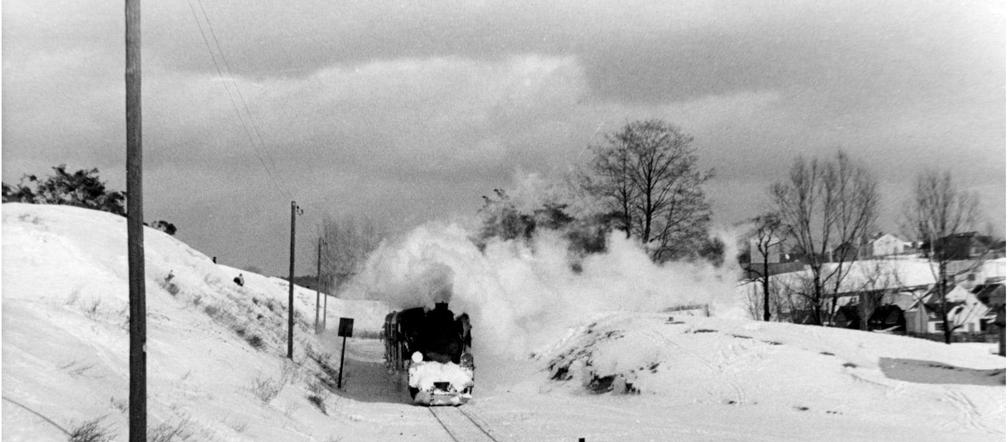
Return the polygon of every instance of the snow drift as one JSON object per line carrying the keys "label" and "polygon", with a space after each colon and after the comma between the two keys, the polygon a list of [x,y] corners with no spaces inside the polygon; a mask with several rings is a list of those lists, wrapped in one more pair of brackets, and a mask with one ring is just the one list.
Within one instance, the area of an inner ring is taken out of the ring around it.
{"label": "snow drift", "polygon": [[[210,258],[160,231],[145,228],[147,307],[148,419],[151,430],[163,426],[181,427],[194,440],[260,439],[269,440],[324,438],[334,427],[318,423],[328,418],[305,400],[306,388],[319,368],[309,356],[321,358],[327,344],[313,335],[315,292],[296,286],[296,357],[301,368],[282,362],[286,352],[287,282],[246,272],[243,288],[231,282],[240,270],[212,263]],[[128,385],[128,280],[125,218],[113,214],[67,206],[3,204],[3,428],[5,440],[65,440],[65,431],[97,417],[110,433],[125,438]],[[339,316],[355,316],[358,330],[379,331],[386,307],[376,302],[349,302],[329,300],[329,328]],[[275,400],[265,402],[257,398],[256,386],[277,388]],[[285,376],[290,384],[285,388],[279,380]],[[308,412],[291,414],[297,408]]]}

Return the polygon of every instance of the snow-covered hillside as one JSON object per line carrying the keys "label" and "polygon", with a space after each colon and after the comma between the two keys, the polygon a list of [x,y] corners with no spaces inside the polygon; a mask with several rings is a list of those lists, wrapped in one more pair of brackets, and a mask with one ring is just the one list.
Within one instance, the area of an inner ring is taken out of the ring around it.
{"label": "snow-covered hillside", "polygon": [[1000,441],[1005,438],[1005,359],[991,354],[991,345],[950,346],[926,340],[840,329],[664,314],[616,312],[589,318],[555,346],[532,357],[533,364],[516,364],[505,361],[477,361],[477,391],[468,411],[489,424],[498,440],[656,440],[805,441],[809,440]]}
{"label": "snow-covered hillside", "polygon": [[[689,316],[684,312],[648,313],[637,310],[566,315],[559,340],[553,336],[557,325],[527,320],[525,327],[475,322],[474,340],[489,329],[548,330],[547,345],[530,348],[521,356],[487,351],[477,355],[474,399],[463,408],[498,440],[836,440],[1004,440],[1005,360],[979,345],[948,346],[924,340],[849,330]],[[179,429],[188,440],[452,440],[427,408],[410,405],[403,380],[388,374],[382,362],[383,342],[373,339],[350,339],[342,391],[329,390],[333,375],[317,361],[338,364],[339,340],[331,332],[318,337],[309,332],[314,314],[314,292],[297,287],[295,308],[299,314],[294,364],[285,363],[286,282],[245,272],[243,288],[231,282],[240,270],[212,263],[208,257],[160,231],[146,230],[148,305],[149,418],[152,433]],[[67,440],[65,432],[95,419],[117,440],[125,440],[128,385],[127,284],[125,219],[111,214],[70,207],[3,204],[3,440]],[[376,302],[329,300],[330,330],[339,316],[355,317],[355,331],[377,331],[388,308]],[[613,299],[631,296],[640,286],[623,280],[611,281]],[[528,299],[560,295],[547,285],[525,285]],[[540,264],[531,253],[516,247],[511,266]],[[563,274],[573,296],[587,284],[576,275]],[[620,279],[624,273],[610,271],[608,279]],[[451,267],[456,279],[466,267]],[[487,314],[484,321],[508,319]]]}
{"label": "snow-covered hillside", "polygon": [[[194,440],[235,439],[285,440],[311,437],[322,438],[337,432],[332,425],[315,425],[326,417],[305,399],[307,388],[321,368],[307,357],[308,346],[314,354],[332,350],[310,333],[314,320],[315,292],[296,286],[296,360],[302,363],[301,370],[284,366],[288,289],[286,281],[245,272],[243,288],[231,282],[239,270],[214,264],[210,258],[158,230],[145,229],[148,325],[149,423],[183,428]],[[62,431],[99,417],[112,434],[125,438],[128,386],[128,284],[125,218],[102,212],[66,206],[3,204],[3,440],[41,440],[66,438]],[[356,332],[378,332],[387,309],[376,302],[328,300],[329,328],[342,316],[354,317]],[[283,376],[294,378],[268,404],[256,396]]]}

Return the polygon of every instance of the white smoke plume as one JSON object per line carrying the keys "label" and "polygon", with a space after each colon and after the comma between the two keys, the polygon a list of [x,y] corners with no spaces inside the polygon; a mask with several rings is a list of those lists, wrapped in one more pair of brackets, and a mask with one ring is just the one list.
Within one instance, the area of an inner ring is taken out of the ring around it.
{"label": "white smoke plume", "polygon": [[710,304],[714,315],[737,315],[738,307],[734,305],[737,268],[733,266],[734,250],[726,250],[725,267],[717,268],[705,263],[653,263],[642,248],[618,231],[609,236],[607,253],[586,256],[581,264],[582,272],[572,270],[566,242],[555,232],[539,232],[530,244],[520,241],[491,241],[482,253],[469,238],[471,234],[457,224],[432,224],[416,228],[398,240],[385,242],[372,254],[356,277],[345,288],[342,297],[381,300],[398,309],[422,306],[432,308],[435,301],[447,300],[454,313],[468,312],[472,321],[474,345],[477,352],[511,356],[527,355],[561,338],[568,327],[585,322],[602,313],[617,311],[655,312],[686,304]]}

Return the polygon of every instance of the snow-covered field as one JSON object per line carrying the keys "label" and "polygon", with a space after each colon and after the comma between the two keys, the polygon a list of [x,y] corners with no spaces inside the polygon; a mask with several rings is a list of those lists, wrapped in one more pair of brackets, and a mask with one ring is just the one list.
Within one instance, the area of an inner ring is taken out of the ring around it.
{"label": "snow-covered field", "polygon": [[[955,345],[857,331],[657,313],[608,312],[587,316],[561,339],[521,358],[478,353],[474,399],[464,407],[499,440],[765,440],[1005,440],[1005,359],[990,354],[989,346]],[[410,405],[403,380],[389,375],[382,364],[382,341],[356,338],[349,340],[343,390],[333,393],[325,388],[332,375],[315,360],[338,362],[340,340],[330,333],[313,336],[314,292],[296,288],[298,322],[295,364],[285,364],[286,282],[245,272],[244,288],[230,282],[239,270],[214,264],[207,256],[158,231],[146,230],[148,327],[149,419],[152,430],[166,432],[177,427],[190,440],[451,440],[426,408]],[[126,440],[128,383],[127,286],[125,218],[73,207],[3,204],[3,318],[3,440],[66,440],[65,432],[95,418],[118,440]],[[340,316],[355,317],[355,330],[378,331],[387,308],[377,302],[329,300],[329,329]],[[325,414],[310,398],[324,405]]]}

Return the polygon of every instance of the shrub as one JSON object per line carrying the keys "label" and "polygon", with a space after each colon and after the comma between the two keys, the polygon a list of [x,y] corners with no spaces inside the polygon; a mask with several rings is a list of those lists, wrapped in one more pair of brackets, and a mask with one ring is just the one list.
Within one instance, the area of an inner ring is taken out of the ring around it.
{"label": "shrub", "polygon": [[125,216],[125,192],[107,190],[104,183],[98,178],[98,170],[94,168],[89,170],[83,169],[72,173],[66,172],[66,164],[52,167],[56,174],[40,181],[35,175],[24,175],[19,184],[13,186],[3,183],[2,188],[3,202],[19,202],[37,204],[56,204],[69,205],[105,211]]}
{"label": "shrub", "polygon": [[187,440],[191,435],[189,418],[183,418],[174,424],[166,423],[161,424],[149,431],[147,437],[148,442],[170,442],[174,440]]}
{"label": "shrub", "polygon": [[250,334],[245,337],[246,341],[254,348],[258,350],[264,347],[264,343],[263,339],[259,336],[254,334]]}
{"label": "shrub", "polygon": [[76,427],[70,432],[68,440],[71,442],[105,442],[110,441],[114,438],[109,429],[100,424],[103,418],[96,418],[96,419],[85,422]]}
{"label": "shrub", "polygon": [[159,230],[173,236],[177,232],[177,228],[174,224],[167,221],[162,220],[158,220],[151,223],[151,227],[155,229]]}
{"label": "shrub", "polygon": [[319,396],[313,395],[309,395],[308,400],[320,410],[323,414],[327,414],[325,403],[323,398]]}
{"label": "shrub", "polygon": [[279,393],[285,385],[279,381],[266,377],[258,377],[253,380],[253,384],[251,390],[255,395],[257,397],[266,404],[269,404]]}
{"label": "shrub", "polygon": [[308,392],[309,390],[308,400],[320,410],[323,414],[327,414],[325,402],[331,392],[322,380],[315,378],[308,383]]}

